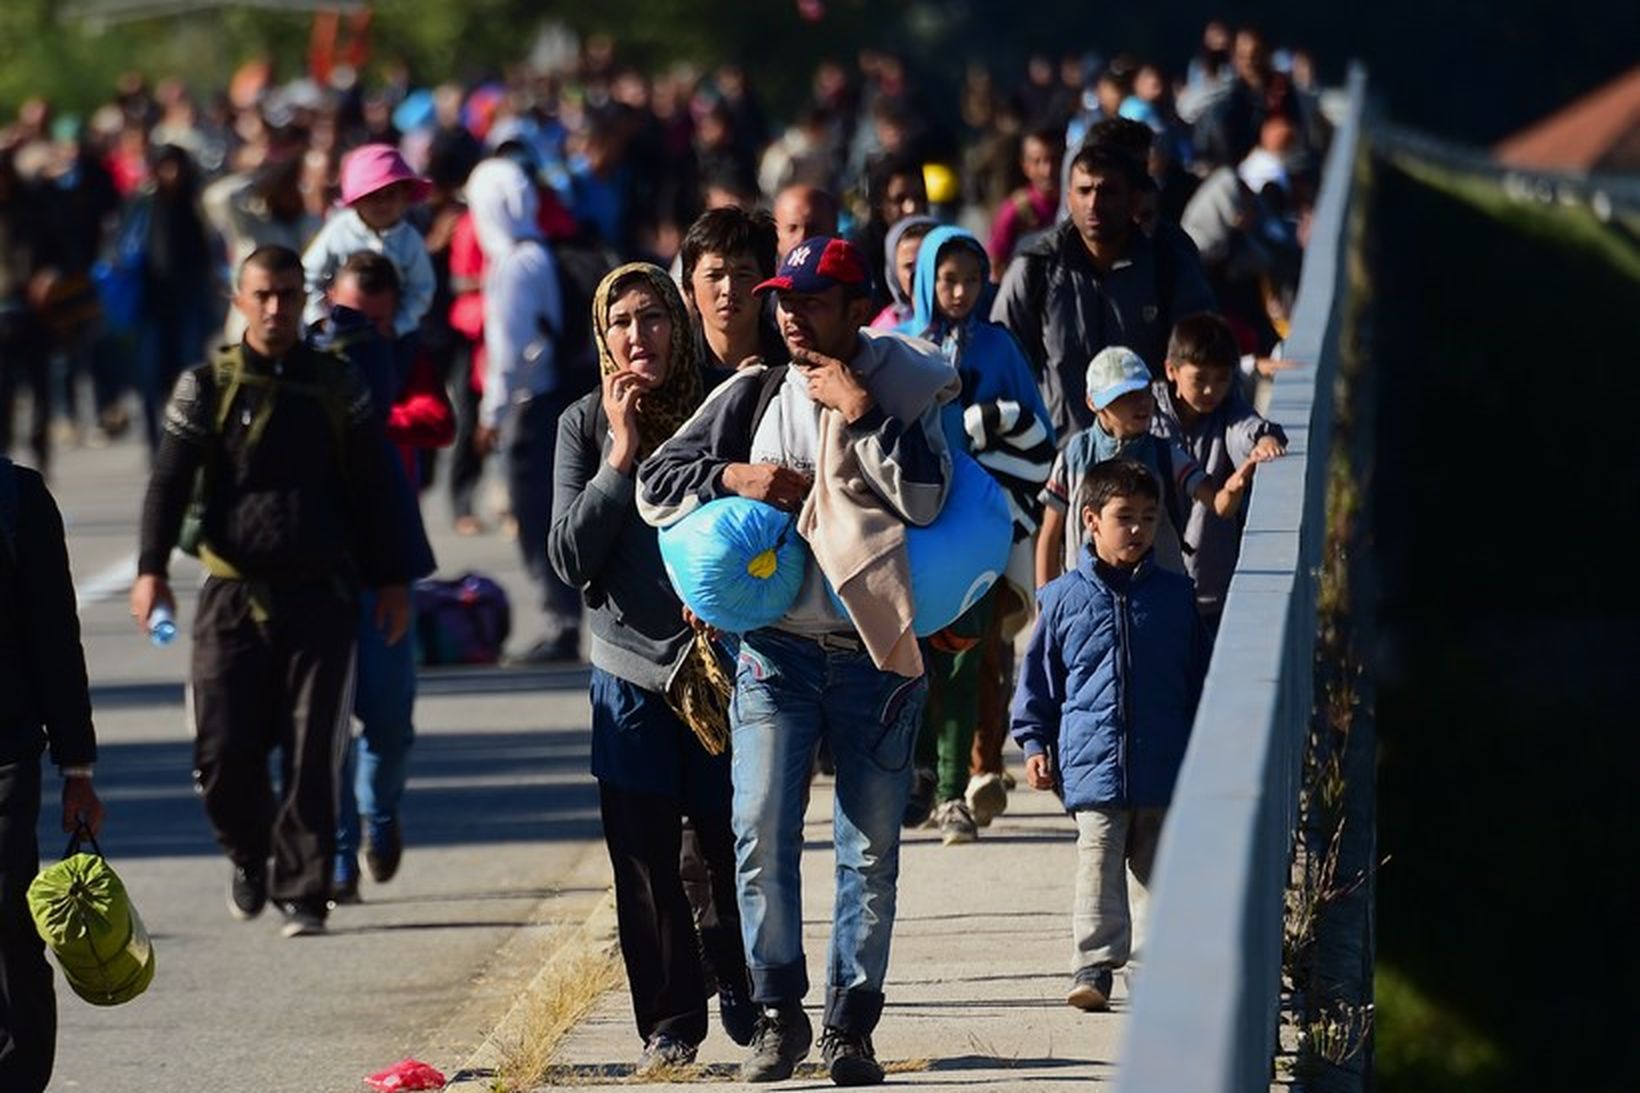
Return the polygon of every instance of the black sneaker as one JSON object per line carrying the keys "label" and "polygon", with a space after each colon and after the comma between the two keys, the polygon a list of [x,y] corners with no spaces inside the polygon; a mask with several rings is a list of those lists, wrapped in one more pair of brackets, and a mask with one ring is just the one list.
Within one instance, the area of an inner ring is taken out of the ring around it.
{"label": "black sneaker", "polygon": [[232,874],[228,896],[228,908],[233,917],[241,921],[248,921],[258,916],[267,905],[267,890],[265,869],[236,866]]}
{"label": "black sneaker", "polygon": [[331,907],[361,903],[359,892],[359,872],[356,860],[352,854],[337,855],[333,871],[330,901]]}
{"label": "black sneaker", "polygon": [[304,901],[281,902],[280,909],[284,916],[285,922],[281,929],[282,936],[289,938],[323,935],[326,931],[327,908],[324,901]]}
{"label": "black sneaker", "polygon": [[812,1025],[799,1004],[792,1003],[779,1007],[765,1006],[757,1021],[751,1041],[752,1055],[740,1065],[739,1081],[757,1083],[782,1081],[791,1077],[796,1067],[807,1055],[812,1043]]}
{"label": "black sneaker", "polygon": [[913,785],[902,818],[902,826],[908,829],[920,827],[930,819],[934,809],[937,778],[936,772],[931,768],[919,767],[915,770]]}
{"label": "black sneaker", "polygon": [[1100,1012],[1108,1010],[1114,978],[1109,967],[1091,966],[1076,971],[1072,988],[1067,996],[1067,1004],[1087,1012]]}
{"label": "black sneaker", "polygon": [[750,1045],[756,1032],[761,1009],[741,991],[726,989],[719,992],[718,1003],[721,1024],[725,1033],[736,1044],[743,1047]]}
{"label": "black sneaker", "polygon": [[835,1027],[828,1026],[823,1031],[820,1046],[822,1059],[834,1084],[840,1086],[860,1086],[878,1084],[884,1081],[884,1070],[876,1060],[873,1046],[869,1034],[851,1032]]}
{"label": "black sneaker", "polygon": [[379,884],[388,882],[396,875],[402,858],[403,846],[400,826],[396,818],[388,821],[371,821],[366,824],[363,854],[365,865],[373,881]]}
{"label": "black sneaker", "polygon": [[935,812],[936,823],[941,833],[943,844],[947,846],[974,842],[977,838],[977,825],[965,802],[959,798],[942,803]]}
{"label": "black sneaker", "polygon": [[635,1073],[636,1077],[648,1077],[671,1068],[689,1065],[696,1059],[697,1047],[664,1033],[655,1033],[649,1038],[640,1057]]}

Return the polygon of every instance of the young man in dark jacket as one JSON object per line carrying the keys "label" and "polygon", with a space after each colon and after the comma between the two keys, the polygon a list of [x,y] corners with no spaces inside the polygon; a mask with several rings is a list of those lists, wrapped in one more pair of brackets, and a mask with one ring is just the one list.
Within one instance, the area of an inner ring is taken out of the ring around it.
{"label": "young man in dark jacket", "polygon": [[[399,527],[384,433],[364,378],[342,358],[327,357],[301,340],[302,272],[299,255],[283,247],[264,247],[252,253],[240,268],[235,304],[248,325],[243,343],[182,376],[170,401],[143,512],[139,575],[131,594],[132,614],[142,626],[158,604],[174,609],[167,568],[201,471],[205,490],[198,551],[210,577],[201,594],[194,634],[192,695],[196,725],[195,774],[215,836],[234,864],[229,911],[243,920],[259,914],[270,894],[282,906],[286,937],[323,932],[330,893],[336,822],[335,764],[349,717],[360,590],[375,590],[375,621],[391,645],[407,630],[409,561]],[[277,746],[283,753],[282,799],[275,801],[269,781],[268,753]]]}
{"label": "young man in dark jacket", "polygon": [[[803,947],[799,867],[805,788],[817,745],[825,739],[835,762],[838,879],[821,1050],[832,1079],[839,1085],[873,1084],[884,1079],[870,1039],[881,1014],[897,887],[900,824],[910,789],[912,751],[928,687],[919,665],[911,677],[879,664],[853,620],[833,606],[819,564],[811,560],[795,603],[775,625],[742,635],[730,723],[740,910],[754,997],[764,1009],[740,1080],[764,1082],[788,1079],[811,1045],[812,1030],[801,1004],[809,985]],[[638,511],[649,524],[668,527],[711,500],[737,495],[798,512],[813,487],[829,416],[837,414],[860,480],[902,524],[928,525],[944,506],[952,469],[939,409],[957,389],[956,371],[923,342],[859,329],[869,316],[869,276],[860,250],[840,239],[812,238],[792,248],[775,277],[757,288],[777,295],[777,320],[794,361],[785,369],[748,366],[723,383],[684,426],[643,463],[638,474]]]}
{"label": "young man in dark jacket", "polygon": [[1060,444],[1093,421],[1083,384],[1084,371],[1094,355],[1107,346],[1125,345],[1150,363],[1163,360],[1170,327],[1179,316],[1213,309],[1213,297],[1196,255],[1147,237],[1135,222],[1136,203],[1144,178],[1144,166],[1124,149],[1105,143],[1084,146],[1072,161],[1066,197],[1070,216],[1064,225],[1022,247],[1008,268],[991,310],[991,320],[1008,328],[1020,342],[1042,388]]}
{"label": "young man in dark jacket", "polygon": [[1139,889],[1133,902],[1142,907],[1162,823],[1190,734],[1207,661],[1207,641],[1188,577],[1157,568],[1151,555],[1160,506],[1160,485],[1144,463],[1117,458],[1092,467],[1085,480],[1078,510],[1090,537],[1077,568],[1047,584],[1039,594],[1040,617],[1022,665],[1012,709],[1012,732],[1026,753],[1026,777],[1034,789],[1056,789],[1078,825],[1078,865],[1073,929],[1075,940],[1070,1004],[1089,1011],[1108,1008],[1114,969],[1126,963],[1137,944],[1127,878],[1130,871]]}
{"label": "young man in dark jacket", "polygon": [[62,778],[63,831],[72,832],[82,824],[96,834],[104,813],[91,782],[96,749],[86,671],[62,519],[38,472],[17,468],[0,454],[0,1088],[10,1093],[43,1093],[54,1064],[56,1013],[51,971],[24,896],[40,865],[36,829],[42,794],[40,754],[48,747]]}

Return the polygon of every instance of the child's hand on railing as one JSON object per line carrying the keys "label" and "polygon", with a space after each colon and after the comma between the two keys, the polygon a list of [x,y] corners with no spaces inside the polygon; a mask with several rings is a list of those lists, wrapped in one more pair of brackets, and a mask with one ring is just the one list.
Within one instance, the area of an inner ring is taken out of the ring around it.
{"label": "child's hand on railing", "polygon": [[1255,445],[1251,454],[1253,458],[1260,462],[1286,455],[1286,446],[1275,435],[1267,435],[1260,438]]}

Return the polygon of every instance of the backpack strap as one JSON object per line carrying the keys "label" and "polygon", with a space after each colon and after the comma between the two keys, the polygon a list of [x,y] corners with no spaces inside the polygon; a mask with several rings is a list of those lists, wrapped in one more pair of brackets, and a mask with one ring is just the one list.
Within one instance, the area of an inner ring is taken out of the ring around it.
{"label": "backpack strap", "polygon": [[235,400],[242,389],[250,387],[264,388],[267,394],[260,402],[249,424],[246,437],[246,450],[254,448],[259,442],[271,418],[278,398],[286,392],[310,395],[319,401],[331,426],[338,452],[344,451],[349,411],[349,393],[343,381],[343,367],[348,361],[340,352],[320,354],[333,359],[321,362],[316,383],[305,383],[246,371],[241,345],[223,347],[212,363],[217,386],[217,403],[214,424],[218,437],[224,433]]}
{"label": "backpack strap", "polygon": [[1170,439],[1153,437],[1158,472],[1162,475],[1161,489],[1164,507],[1179,543],[1182,555],[1190,555],[1196,552],[1185,540],[1185,534],[1188,523],[1188,515],[1183,509],[1178,492],[1178,484],[1175,478]]}
{"label": "backpack strap", "polygon": [[[1046,303],[1048,268],[1053,252],[1044,253],[1038,246],[1019,250],[1016,257],[1024,263],[1023,272],[1026,299],[1031,310],[1039,319],[1034,347],[1020,346],[1033,378],[1040,387],[1049,373],[1045,341]],[[1041,356],[1033,355],[1032,348]]]}
{"label": "backpack strap", "polygon": [[[243,448],[247,455],[260,442],[280,397],[287,392],[306,394],[318,400],[330,424],[339,471],[346,475],[346,439],[350,407],[344,369],[346,358],[335,353],[334,360],[319,362],[317,383],[295,382],[247,371],[241,345],[221,346],[211,361],[216,403],[212,419],[213,433],[220,444],[239,393],[246,388],[260,388],[265,391],[248,425]],[[198,556],[214,576],[242,581],[243,576],[229,563],[210,550],[203,537],[205,509],[212,492],[212,461],[210,457],[195,475],[192,495],[179,536],[178,546],[186,553]],[[265,607],[258,610],[265,616]]]}
{"label": "backpack strap", "polygon": [[751,423],[751,430],[754,436],[769,407],[778,395],[781,385],[784,381],[790,368],[790,364],[781,364],[767,367],[760,379],[760,388]]}

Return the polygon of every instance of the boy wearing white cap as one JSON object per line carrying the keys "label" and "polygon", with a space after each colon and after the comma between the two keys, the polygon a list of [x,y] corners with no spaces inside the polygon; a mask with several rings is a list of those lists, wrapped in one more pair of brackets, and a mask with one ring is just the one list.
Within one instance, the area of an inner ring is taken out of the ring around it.
{"label": "boy wearing white cap", "polygon": [[1256,465],[1269,456],[1255,452],[1218,487],[1212,483],[1199,464],[1177,440],[1152,433],[1152,423],[1157,413],[1150,368],[1136,353],[1124,347],[1109,347],[1099,352],[1088,365],[1085,379],[1088,405],[1095,413],[1095,422],[1072,436],[1058,455],[1040,496],[1045,506],[1036,555],[1036,582],[1038,589],[1059,575],[1082,554],[1086,534],[1080,521],[1066,516],[1090,468],[1115,457],[1134,459],[1149,468],[1160,484],[1163,502],[1154,547],[1156,563],[1163,568],[1185,574],[1185,547],[1180,534],[1194,501],[1209,507],[1220,519],[1236,516]]}

